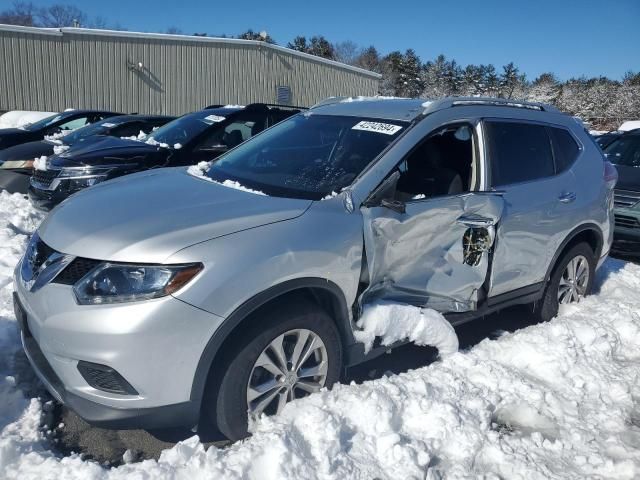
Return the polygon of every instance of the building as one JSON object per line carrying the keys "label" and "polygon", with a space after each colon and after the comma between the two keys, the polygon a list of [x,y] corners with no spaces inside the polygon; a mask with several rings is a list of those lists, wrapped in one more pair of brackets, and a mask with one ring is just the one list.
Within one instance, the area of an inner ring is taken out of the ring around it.
{"label": "building", "polygon": [[34,110],[59,111],[68,108],[105,108],[126,113],[132,112],[177,115],[213,104],[244,104],[259,102],[309,106],[326,97],[344,95],[376,95],[381,75],[369,71],[258,41],[220,38],[69,28],[53,29],[0,25],[0,64],[4,67],[0,79],[0,111],[15,110]]}

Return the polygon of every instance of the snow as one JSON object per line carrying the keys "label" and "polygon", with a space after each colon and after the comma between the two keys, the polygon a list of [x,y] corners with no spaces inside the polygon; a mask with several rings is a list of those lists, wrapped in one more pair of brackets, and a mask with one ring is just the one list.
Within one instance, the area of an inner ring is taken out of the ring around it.
{"label": "snow", "polygon": [[621,131],[628,131],[636,129],[640,129],[640,120],[637,120],[633,121],[627,121],[622,124],[619,128],[618,130]]}
{"label": "snow", "polygon": [[340,103],[347,103],[365,101],[390,100],[406,99],[406,97],[401,97],[387,96],[377,95],[375,96],[362,96],[348,97],[341,100],[340,99]]}
{"label": "snow", "polygon": [[47,156],[42,156],[38,158],[33,159],[35,160],[34,161],[33,165],[35,170],[44,171],[48,170],[47,169]]}
{"label": "snow", "polygon": [[150,137],[151,138],[146,139],[145,143],[155,146],[159,146],[162,148],[169,148],[169,146],[167,143],[161,142],[156,141],[154,138]]}
{"label": "snow", "polygon": [[54,154],[58,155],[66,151],[71,147],[68,145],[54,145],[53,150]]}
{"label": "snow", "polygon": [[[482,341],[469,350],[453,353],[429,366],[359,384],[339,385],[288,405],[279,416],[259,419],[252,425],[253,437],[224,449],[212,446],[206,449],[195,436],[163,452],[158,460],[137,462],[133,451],[124,455],[131,463],[108,469],[77,454],[54,454],[39,426],[42,413],[53,405],[27,396],[25,386],[16,382],[15,354],[20,348],[11,302],[11,276],[29,237],[42,218],[23,195],[0,192],[0,478],[28,480],[69,479],[103,480],[132,479],[337,479],[521,479],[532,480],[602,478],[615,479],[640,479],[640,266],[609,259],[597,275],[597,293],[577,305],[567,306],[555,320]],[[417,314],[397,310],[386,316],[398,324],[408,318],[418,325]],[[377,307],[366,315],[379,314]]]}
{"label": "snow", "polygon": [[138,141],[142,141],[147,135],[148,134],[141,130],[140,130],[138,135],[137,136],[133,135],[128,137],[126,136],[120,137],[121,139]]}
{"label": "snow", "polygon": [[67,130],[63,130],[59,132],[57,132],[51,135],[45,135],[45,140],[55,143],[60,145],[62,143],[60,139],[67,135],[75,130],[76,129],[71,129]]}
{"label": "snow", "polygon": [[441,357],[448,356],[458,351],[459,345],[458,338],[452,326],[439,312],[429,309],[423,309],[414,306],[385,302],[379,302],[366,306],[357,325],[361,330],[354,331],[355,340],[365,344],[365,353],[369,352],[373,345],[375,338],[380,337],[382,346],[390,346],[397,342],[407,340],[422,346],[429,345],[437,348]]}
{"label": "snow", "polygon": [[217,182],[205,174],[209,169],[211,165],[211,162],[202,161],[195,165],[192,165],[187,168],[187,173],[194,176],[204,179],[211,182],[231,188],[258,195],[267,196],[263,192],[245,187],[238,182],[227,179],[222,182]]}
{"label": "snow", "polygon": [[29,124],[50,116],[55,115],[56,112],[23,111],[10,111],[0,115],[0,129],[5,128],[15,128]]}
{"label": "snow", "polygon": [[328,200],[337,197],[339,194],[339,192],[332,191],[332,192],[327,195],[321,199],[321,201]]}
{"label": "snow", "polygon": [[177,143],[173,145],[173,148],[177,150],[178,150],[182,148],[182,144],[178,143]]}

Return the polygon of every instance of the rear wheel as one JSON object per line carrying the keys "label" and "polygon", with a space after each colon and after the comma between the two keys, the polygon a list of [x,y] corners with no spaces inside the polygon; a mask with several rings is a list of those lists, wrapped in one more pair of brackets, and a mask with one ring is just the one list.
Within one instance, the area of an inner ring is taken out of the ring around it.
{"label": "rear wheel", "polygon": [[536,312],[541,321],[547,321],[556,316],[560,305],[579,302],[587,295],[591,293],[594,279],[596,262],[594,252],[587,243],[579,243],[567,251],[558,262],[546,287],[544,295],[536,306]]}
{"label": "rear wheel", "polygon": [[321,308],[306,302],[295,301],[286,307],[258,313],[261,318],[254,318],[250,329],[231,346],[227,349],[226,364],[213,366],[224,371],[213,405],[205,405],[210,417],[214,419],[220,431],[232,441],[246,437],[249,416],[272,415],[280,413],[287,403],[309,395],[325,387],[330,387],[338,381],[342,365],[340,337],[334,322]]}

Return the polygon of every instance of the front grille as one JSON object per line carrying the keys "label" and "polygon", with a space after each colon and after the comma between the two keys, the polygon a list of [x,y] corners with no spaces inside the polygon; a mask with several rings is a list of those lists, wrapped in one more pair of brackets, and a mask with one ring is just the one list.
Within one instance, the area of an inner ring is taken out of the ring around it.
{"label": "front grille", "polygon": [[90,386],[96,389],[112,393],[131,395],[137,395],[138,393],[117,371],[107,366],[83,361],[79,361],[77,367],[78,370]]}
{"label": "front grille", "polygon": [[625,190],[615,189],[614,194],[614,203],[615,207],[624,208],[630,208],[636,205],[640,200],[640,192],[637,192]]}
{"label": "front grille", "polygon": [[628,216],[616,214],[614,215],[615,221],[615,225],[626,228],[636,228],[640,227],[640,225],[635,217]]}
{"label": "front grille", "polygon": [[51,187],[50,186],[53,181],[59,175],[59,170],[35,170],[32,178],[35,183],[45,188]]}
{"label": "front grille", "polygon": [[78,257],[71,262],[63,271],[59,273],[53,281],[53,283],[68,285],[74,285],[82,278],[100,263],[99,261],[90,259],[80,258]]}

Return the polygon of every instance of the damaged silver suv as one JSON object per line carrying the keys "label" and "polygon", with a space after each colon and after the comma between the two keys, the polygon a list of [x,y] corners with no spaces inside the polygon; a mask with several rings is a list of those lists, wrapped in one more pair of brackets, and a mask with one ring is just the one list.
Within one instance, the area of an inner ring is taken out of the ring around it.
{"label": "damaged silver suv", "polygon": [[454,325],[514,304],[531,303],[542,319],[554,317],[560,304],[578,301],[591,290],[595,270],[609,252],[612,238],[612,190],[617,174],[582,128],[572,118],[544,105],[472,98],[425,102],[416,100],[332,99],[282,122],[199,169],[162,169],[117,179],[79,193],[55,209],[38,229],[15,273],[15,308],[26,352],[35,370],[54,396],[92,424],[114,428],[158,428],[212,422],[232,440],[247,436],[248,415],[278,413],[286,403],[338,382],[343,368],[383,352],[379,341],[369,353],[355,338],[362,309],[373,302],[390,301],[439,310]]}

